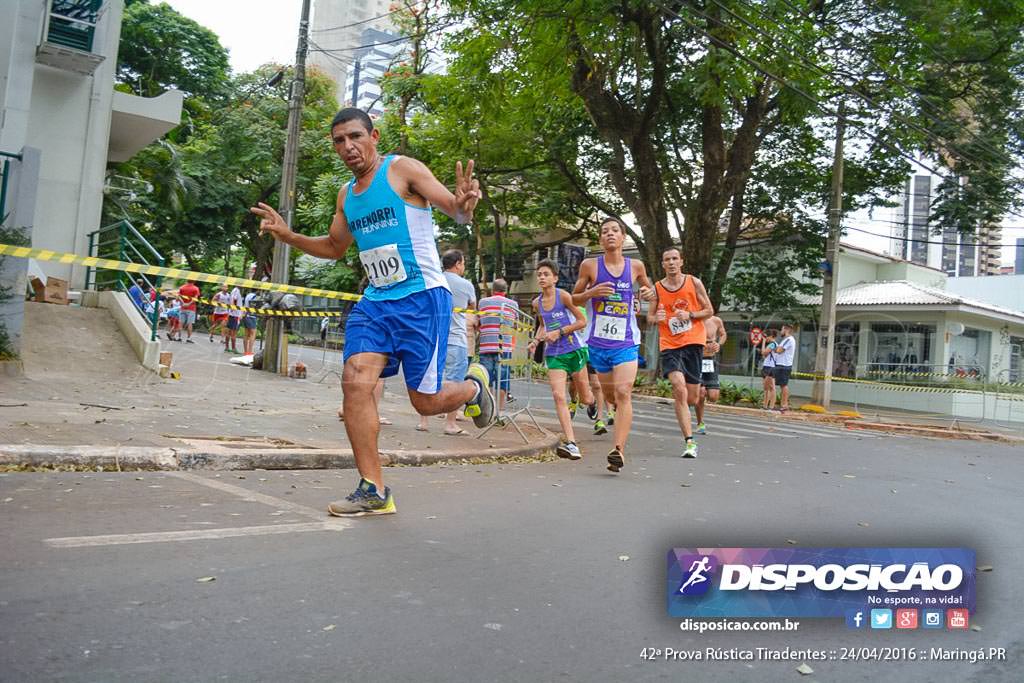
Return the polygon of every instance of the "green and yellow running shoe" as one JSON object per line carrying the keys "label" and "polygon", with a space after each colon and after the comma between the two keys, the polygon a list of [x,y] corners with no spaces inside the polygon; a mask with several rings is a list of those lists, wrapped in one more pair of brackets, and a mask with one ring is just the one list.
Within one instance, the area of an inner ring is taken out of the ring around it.
{"label": "green and yellow running shoe", "polygon": [[489,390],[489,376],[487,371],[480,363],[474,363],[469,368],[465,378],[476,382],[479,388],[476,396],[465,404],[464,415],[473,419],[475,425],[479,428],[487,427],[494,420],[496,411],[494,399]]}
{"label": "green and yellow running shoe", "polygon": [[568,408],[571,420],[574,420],[576,414],[580,403],[578,398],[574,398],[568,403]]}
{"label": "green and yellow running shoe", "polygon": [[697,434],[704,435],[706,434],[706,427],[705,423],[701,422],[697,424],[696,429]]}
{"label": "green and yellow running shoe", "polygon": [[607,419],[607,425],[611,426],[614,425],[615,417],[615,408],[610,408],[606,411]]}
{"label": "green and yellow running shoe", "polygon": [[684,451],[681,457],[690,459],[691,458],[696,458],[698,449],[697,444],[694,440],[691,439],[686,442],[686,446]]}
{"label": "green and yellow running shoe", "polygon": [[389,487],[385,487],[383,496],[381,496],[375,484],[362,478],[355,491],[343,500],[330,503],[327,510],[331,516],[352,517],[374,515],[392,514],[396,512],[396,507]]}
{"label": "green and yellow running shoe", "polygon": [[594,423],[594,435],[602,435],[607,434],[608,430],[604,422],[598,419]]}

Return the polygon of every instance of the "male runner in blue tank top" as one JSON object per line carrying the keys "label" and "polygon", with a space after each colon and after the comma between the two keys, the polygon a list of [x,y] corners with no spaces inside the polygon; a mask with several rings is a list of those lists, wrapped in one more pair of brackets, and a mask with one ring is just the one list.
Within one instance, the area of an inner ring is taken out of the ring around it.
{"label": "male runner in blue tank top", "polygon": [[349,107],[338,112],[330,127],[335,151],[355,177],[339,192],[333,221],[326,236],[311,237],[293,232],[274,208],[262,203],[250,210],[262,218],[260,230],[315,257],[341,259],[354,240],[370,284],[346,322],[343,380],[345,427],[362,479],[353,494],[328,506],[330,515],[356,516],[394,513],[396,508],[389,488],[384,485],[378,447],[378,409],[372,392],[379,378],[393,376],[402,368],[412,406],[422,415],[446,414],[463,404],[478,427],[486,427],[495,417],[485,369],[475,363],[463,381],[441,385],[453,300],[442,271],[435,242],[431,207],[436,207],[459,223],[468,223],[480,196],[479,183],[472,179],[473,161],[464,170],[460,161],[456,166],[456,188],[454,194],[438,181],[423,163],[408,157],[379,155],[377,146],[380,134],[364,111]]}
{"label": "male runner in blue tank top", "polygon": [[618,472],[624,464],[624,452],[632,421],[631,395],[637,372],[640,335],[633,304],[633,284],[640,283],[639,296],[650,301],[655,295],[643,262],[624,257],[622,249],[626,234],[624,225],[618,218],[608,217],[603,220],[600,229],[600,243],[605,253],[601,256],[584,260],[573,293],[573,304],[587,306],[586,343],[589,349],[590,363],[596,370],[605,400],[615,406],[614,447],[607,456],[609,471]]}

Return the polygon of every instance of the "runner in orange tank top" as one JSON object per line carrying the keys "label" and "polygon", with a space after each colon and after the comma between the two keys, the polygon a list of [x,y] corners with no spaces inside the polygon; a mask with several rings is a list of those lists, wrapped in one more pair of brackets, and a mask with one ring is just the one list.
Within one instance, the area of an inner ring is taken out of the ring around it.
{"label": "runner in orange tank top", "polygon": [[703,283],[697,277],[682,274],[682,258],[678,249],[670,248],[663,252],[662,263],[666,276],[655,284],[656,298],[649,310],[648,323],[658,323],[662,373],[672,383],[675,412],[685,440],[685,450],[681,457],[696,458],[697,446],[694,440],[689,406],[695,406],[700,396],[701,373],[706,334],[703,321],[714,313]]}

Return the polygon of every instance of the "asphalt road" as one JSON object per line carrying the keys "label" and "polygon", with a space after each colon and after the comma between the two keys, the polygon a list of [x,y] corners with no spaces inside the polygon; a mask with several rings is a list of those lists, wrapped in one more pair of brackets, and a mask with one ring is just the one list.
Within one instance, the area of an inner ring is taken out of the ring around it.
{"label": "asphalt road", "polygon": [[[1021,495],[1024,463],[1015,447],[852,433],[825,426],[764,423],[756,418],[713,416],[698,461],[683,461],[670,407],[642,403],[624,471],[616,477],[604,469],[609,437],[583,438],[584,461],[389,469],[385,474],[396,493],[399,515],[332,522],[322,512],[326,503],[347,493],[356,482],[352,471],[212,473],[0,473],[0,681],[649,681],[852,681],[1019,681],[1024,628],[1011,576],[1024,559]],[[803,620],[797,633],[685,633],[665,614],[665,552],[676,546],[787,546],[968,546],[994,571],[979,574],[977,631],[853,632],[840,620]],[[643,661],[643,647],[833,649],[854,646],[1008,648],[1006,663],[808,661],[814,674],[797,674],[798,661]]]}

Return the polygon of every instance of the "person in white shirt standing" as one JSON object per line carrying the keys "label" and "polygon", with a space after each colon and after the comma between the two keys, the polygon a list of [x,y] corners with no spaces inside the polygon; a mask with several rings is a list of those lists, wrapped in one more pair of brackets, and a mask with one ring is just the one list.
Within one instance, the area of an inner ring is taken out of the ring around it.
{"label": "person in white shirt standing", "polygon": [[780,409],[783,414],[789,409],[789,389],[788,385],[794,360],[796,344],[795,339],[792,335],[793,325],[786,323],[781,326],[781,336],[773,353],[775,362],[775,385],[781,389],[781,401]]}
{"label": "person in white shirt standing", "polygon": [[228,309],[227,334],[225,344],[225,351],[229,351],[232,353],[238,353],[237,348],[237,334],[244,312],[240,309],[243,305],[243,299],[239,287],[234,287],[230,294],[229,305],[239,307]]}

